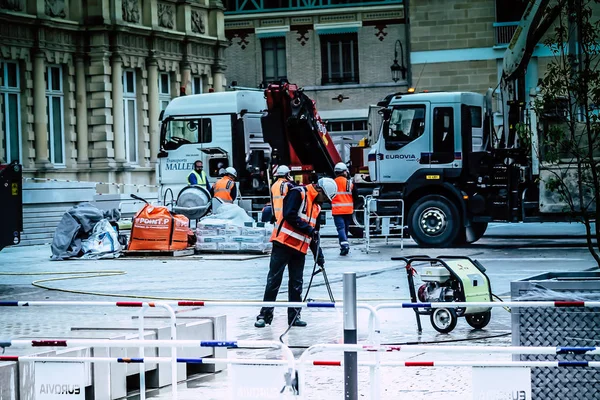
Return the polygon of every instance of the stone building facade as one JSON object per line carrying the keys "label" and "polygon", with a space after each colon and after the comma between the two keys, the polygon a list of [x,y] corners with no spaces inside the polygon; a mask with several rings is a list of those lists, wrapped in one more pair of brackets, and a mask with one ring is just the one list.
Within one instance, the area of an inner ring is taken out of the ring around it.
{"label": "stone building facade", "polygon": [[[455,90],[485,93],[487,89],[497,87],[501,75],[504,53],[518,25],[528,2],[520,0],[423,0],[411,2],[411,22],[410,26],[411,46],[411,64],[414,79],[419,81],[418,87],[433,90],[451,91]],[[542,42],[538,44],[529,63],[525,83],[526,87],[535,87],[545,73],[545,67],[553,54]]]}
{"label": "stone building facade", "polygon": [[[241,86],[257,87],[271,79],[285,78],[304,87],[308,95],[317,101],[317,107],[332,129],[334,136],[349,138],[344,128],[360,130],[351,132],[351,142],[361,137],[359,131],[365,132],[368,107],[390,93],[407,90],[409,84],[417,90],[444,91],[469,91],[483,93],[498,85],[505,50],[523,14],[527,1],[518,0],[418,0],[361,1],[323,0],[320,6],[296,6],[294,1],[256,2],[264,7],[250,6],[239,7],[243,1],[225,1],[225,31],[230,44],[225,53],[228,68],[227,77]],[[357,80],[337,83],[324,81],[323,77],[327,71],[326,46],[334,36],[344,37],[351,33],[356,41],[358,73]],[[551,53],[548,48],[541,44],[534,51],[527,74],[526,85],[532,88],[543,75]],[[407,72],[406,79],[393,82],[390,69],[396,51],[403,59]],[[285,73],[272,74],[265,62],[274,53],[281,54],[285,61],[273,69]]]}
{"label": "stone building facade", "polygon": [[408,82],[406,77],[393,82],[390,68],[396,54],[398,64],[407,68],[406,27],[402,0],[365,0],[359,1],[325,0],[317,2],[298,2],[289,0],[244,2],[237,0],[224,1],[225,8],[225,32],[230,44],[225,53],[228,83],[251,88],[264,87],[270,82],[277,82],[285,79],[304,88],[307,95],[316,101],[317,107],[323,119],[329,122],[329,130],[337,143],[343,159],[349,159],[349,145],[357,142],[366,135],[368,106],[375,103],[391,92],[407,89]]}
{"label": "stone building facade", "polygon": [[211,90],[222,91],[225,84],[224,50],[226,45],[223,6],[219,0],[101,0],[95,1],[73,0],[2,0],[0,4],[0,163],[20,160],[26,177],[136,184],[154,183],[156,158],[159,150],[159,114],[169,100],[184,91],[188,94]]}

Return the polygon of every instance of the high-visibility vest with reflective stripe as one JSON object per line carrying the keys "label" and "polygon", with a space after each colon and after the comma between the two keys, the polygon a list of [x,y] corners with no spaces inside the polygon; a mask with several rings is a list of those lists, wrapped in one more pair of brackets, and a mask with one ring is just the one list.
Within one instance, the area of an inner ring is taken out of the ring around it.
{"label": "high-visibility vest with reflective stripe", "polygon": [[195,175],[196,177],[197,185],[205,186],[206,184],[206,175],[205,171],[202,171],[200,175],[196,170],[193,170],[188,177],[188,184],[192,184],[190,181],[190,177],[191,175]]}
{"label": "high-visibility vest with reflective stripe", "polygon": [[284,178],[280,178],[272,185],[271,189],[272,199],[273,200],[272,209],[277,222],[282,216],[283,208],[283,200],[288,191],[290,187],[290,183]]}
{"label": "high-visibility vest with reflective stripe", "polygon": [[214,197],[222,200],[225,202],[232,203],[233,199],[231,195],[231,191],[235,185],[235,182],[229,176],[225,176],[220,179],[213,185]]}
{"label": "high-visibility vest with reflective stripe", "polygon": [[[284,220],[283,216],[278,221],[278,227],[274,229],[271,237],[271,241],[275,241],[298,251],[304,254],[307,254],[312,238],[304,233],[295,230],[288,222]],[[304,187],[298,187],[291,189],[300,191],[302,199],[301,205],[298,211],[298,216],[304,221],[314,228],[321,209],[319,205],[314,202],[315,198],[317,197],[318,193],[312,184]]]}
{"label": "high-visibility vest with reflective stripe", "polygon": [[353,183],[348,179],[343,176],[339,176],[334,179],[337,185],[337,193],[332,202],[332,215],[344,215],[353,214],[354,208],[353,200],[352,195]]}

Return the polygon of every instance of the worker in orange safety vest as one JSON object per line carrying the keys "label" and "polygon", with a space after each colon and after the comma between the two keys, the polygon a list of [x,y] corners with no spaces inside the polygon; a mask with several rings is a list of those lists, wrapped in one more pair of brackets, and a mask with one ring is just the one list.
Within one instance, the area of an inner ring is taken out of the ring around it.
{"label": "worker in orange safety vest", "polygon": [[276,224],[278,220],[282,218],[283,206],[283,202],[284,198],[290,189],[294,187],[294,185],[290,175],[290,169],[285,165],[280,165],[275,172],[275,177],[278,178],[271,188],[272,210],[273,215],[271,221]]}
{"label": "worker in orange safety vest", "polygon": [[338,238],[340,246],[340,255],[344,256],[348,254],[350,248],[348,238],[349,227],[352,223],[352,218],[354,211],[354,200],[356,197],[356,190],[353,183],[349,178],[349,173],[347,165],[342,162],[335,164],[334,171],[336,175],[335,181],[337,186],[337,194],[332,204],[332,213],[338,234]]}
{"label": "worker in orange safety vest", "polygon": [[237,189],[235,183],[236,178],[237,180],[237,172],[234,167],[229,167],[225,169],[225,175],[218,180],[211,188],[210,193],[214,198],[218,198],[225,203],[233,203],[237,196]]}
{"label": "worker in orange safety vest", "polygon": [[[288,298],[290,302],[301,302],[305,257],[310,246],[316,262],[322,268],[324,264],[324,258],[322,252],[317,244],[319,228],[318,220],[322,202],[331,201],[336,197],[336,184],[332,178],[320,178],[318,183],[295,187],[289,190],[283,201],[283,211],[281,217],[277,222],[277,226],[273,231],[271,239],[273,246],[263,301],[272,302],[276,300],[286,265],[288,266]],[[255,323],[255,327],[262,328],[271,323],[273,318],[273,307],[262,307]],[[288,308],[288,325],[299,327],[303,327],[308,324],[300,319],[300,309],[294,308]]]}

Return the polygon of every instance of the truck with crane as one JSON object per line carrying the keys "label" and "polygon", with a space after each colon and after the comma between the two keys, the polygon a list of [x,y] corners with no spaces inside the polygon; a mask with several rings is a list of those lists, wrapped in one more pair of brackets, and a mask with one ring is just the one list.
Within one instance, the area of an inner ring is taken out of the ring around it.
{"label": "truck with crane", "polygon": [[[538,131],[538,117],[526,101],[525,72],[536,45],[559,14],[564,2],[558,2],[551,6],[549,0],[531,0],[528,5],[520,23],[505,53],[500,87],[502,102],[500,112],[502,123],[495,127],[491,88],[486,95],[464,92],[395,93],[388,96],[379,103],[383,121],[368,150],[369,185],[375,199],[403,199],[407,211],[406,220],[412,237],[421,247],[447,247],[458,244],[472,243],[482,237],[489,222],[552,222],[570,220],[564,202],[546,186],[549,171],[540,167]],[[528,123],[532,140],[521,140],[517,128]],[[377,209],[379,214],[398,214],[397,206],[383,206]]]}

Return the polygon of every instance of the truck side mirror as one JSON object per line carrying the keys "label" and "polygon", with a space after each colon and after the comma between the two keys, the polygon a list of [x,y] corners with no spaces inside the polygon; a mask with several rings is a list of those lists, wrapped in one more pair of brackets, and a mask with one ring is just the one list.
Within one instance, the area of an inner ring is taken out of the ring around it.
{"label": "truck side mirror", "polygon": [[378,113],[381,115],[384,120],[389,121],[391,117],[392,113],[392,110],[388,108],[383,108],[378,111]]}

